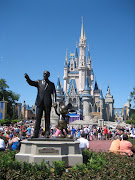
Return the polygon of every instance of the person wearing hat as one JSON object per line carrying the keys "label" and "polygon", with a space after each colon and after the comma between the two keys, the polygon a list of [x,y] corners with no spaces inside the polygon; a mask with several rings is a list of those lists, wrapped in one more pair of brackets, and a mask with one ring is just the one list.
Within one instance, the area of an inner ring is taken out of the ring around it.
{"label": "person wearing hat", "polygon": [[37,112],[35,125],[34,129],[34,133],[33,138],[38,138],[40,128],[41,120],[43,113],[44,110],[45,114],[45,131],[46,137],[49,137],[50,133],[50,115],[52,104],[52,95],[53,97],[53,102],[56,102],[56,92],[54,83],[53,83],[48,79],[50,75],[50,72],[46,71],[44,71],[43,76],[43,80],[33,81],[29,78],[28,74],[25,73],[24,77],[25,77],[27,82],[29,85],[37,87],[38,91],[38,92],[35,104],[37,107]]}

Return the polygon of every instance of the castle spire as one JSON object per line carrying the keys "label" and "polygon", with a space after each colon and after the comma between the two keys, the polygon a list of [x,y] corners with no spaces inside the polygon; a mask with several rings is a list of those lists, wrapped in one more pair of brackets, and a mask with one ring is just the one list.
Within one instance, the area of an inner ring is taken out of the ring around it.
{"label": "castle spire", "polygon": [[90,54],[89,47],[89,43],[88,45],[88,59],[90,59]]}
{"label": "castle spire", "polygon": [[76,48],[75,57],[78,58],[77,46],[77,42],[76,44]]}
{"label": "castle spire", "polygon": [[67,53],[67,49],[66,51],[66,59],[65,59],[68,66],[68,60]]}
{"label": "castle spire", "polygon": [[60,80],[59,75],[58,73],[58,78],[57,83],[56,90],[61,90]]}
{"label": "castle spire", "polygon": [[103,98],[102,88],[101,86],[100,91],[100,95],[99,99],[103,100],[104,96]]}
{"label": "castle spire", "polygon": [[85,38],[84,37],[83,26],[83,18],[82,16],[82,21],[81,34],[81,39]]}
{"label": "castle spire", "polygon": [[98,86],[96,78],[95,79],[95,85],[94,90],[98,90]]}

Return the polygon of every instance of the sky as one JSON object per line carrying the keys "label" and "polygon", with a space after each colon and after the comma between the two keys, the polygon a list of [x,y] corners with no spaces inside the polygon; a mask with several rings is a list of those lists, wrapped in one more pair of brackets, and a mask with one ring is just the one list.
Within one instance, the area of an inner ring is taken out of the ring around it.
{"label": "sky", "polygon": [[127,100],[130,93],[135,85],[135,0],[62,0],[0,0],[0,78],[4,78],[9,86],[9,89],[20,95],[20,98],[18,102],[23,103],[24,99],[29,106],[34,105],[37,92],[36,88],[28,85],[24,77],[24,73],[28,74],[32,80],[42,79],[44,70],[50,71],[50,80],[57,85],[58,73],[63,86],[64,64],[67,49],[68,56],[69,58],[70,53],[75,51],[77,41],[79,43],[81,32],[81,17],[83,17],[84,28],[91,55],[91,59],[95,77],[97,81],[99,88],[101,87],[104,95],[105,96],[107,92],[107,87],[109,82],[110,91],[114,99],[114,107],[119,108],[123,107]]}

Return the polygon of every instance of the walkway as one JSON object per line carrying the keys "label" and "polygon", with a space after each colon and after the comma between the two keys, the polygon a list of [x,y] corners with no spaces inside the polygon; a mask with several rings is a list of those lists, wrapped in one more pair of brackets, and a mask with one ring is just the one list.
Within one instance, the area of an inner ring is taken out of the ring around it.
{"label": "walkway", "polygon": [[94,151],[108,151],[111,145],[112,141],[108,140],[91,140],[93,141],[89,141],[90,145],[90,149]]}

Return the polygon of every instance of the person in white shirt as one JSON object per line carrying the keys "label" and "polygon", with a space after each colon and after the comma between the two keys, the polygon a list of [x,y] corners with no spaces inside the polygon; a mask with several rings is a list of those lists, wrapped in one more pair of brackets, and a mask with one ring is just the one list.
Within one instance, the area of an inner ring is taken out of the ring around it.
{"label": "person in white shirt", "polygon": [[89,142],[86,138],[86,134],[84,133],[82,133],[81,136],[82,137],[76,140],[80,142],[79,148],[82,150],[87,149],[89,149]]}
{"label": "person in white shirt", "polygon": [[4,151],[5,149],[5,144],[4,140],[0,138],[0,151]]}

